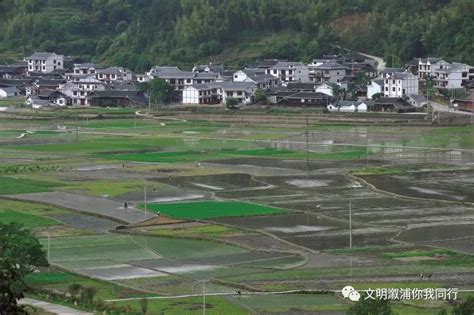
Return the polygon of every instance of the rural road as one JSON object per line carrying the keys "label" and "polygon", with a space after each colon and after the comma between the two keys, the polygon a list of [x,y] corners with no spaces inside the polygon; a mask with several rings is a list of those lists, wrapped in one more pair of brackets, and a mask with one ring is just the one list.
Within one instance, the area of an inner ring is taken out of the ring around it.
{"label": "rural road", "polygon": [[435,111],[441,112],[445,112],[454,113],[462,115],[474,115],[474,113],[469,112],[465,111],[456,110],[447,106],[433,101],[429,101],[429,103]]}
{"label": "rural road", "polygon": [[90,313],[74,309],[60,305],[54,304],[47,302],[42,301],[28,298],[24,298],[19,301],[19,304],[26,305],[31,305],[35,307],[37,307],[49,312],[60,315],[93,315],[93,313]]}
{"label": "rural road", "polygon": [[383,58],[371,55],[368,54],[355,51],[342,47],[338,45],[333,45],[333,46],[347,51],[357,53],[366,57],[373,59],[377,62],[377,69],[379,72],[384,70],[386,67],[386,63],[383,59]]}
{"label": "rural road", "polygon": [[377,63],[377,69],[379,72],[384,70],[386,67],[386,62],[380,57],[375,56],[366,54],[364,53],[358,52],[356,53],[360,53],[359,54],[369,58],[374,59]]}

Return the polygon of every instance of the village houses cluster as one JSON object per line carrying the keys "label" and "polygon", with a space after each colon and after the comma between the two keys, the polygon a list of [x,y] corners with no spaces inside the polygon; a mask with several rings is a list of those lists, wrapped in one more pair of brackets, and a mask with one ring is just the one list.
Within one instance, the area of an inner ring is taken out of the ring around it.
{"label": "village houses cluster", "polygon": [[[376,61],[355,52],[342,55],[327,55],[307,63],[273,59],[261,60],[238,69],[229,69],[220,64],[196,65],[188,71],[172,66],[155,66],[145,73],[138,74],[120,66],[106,67],[91,63],[79,63],[74,58],[46,52],[37,52],[15,63],[0,66],[0,98],[27,96],[26,104],[34,108],[54,106],[94,106],[113,107],[122,106],[143,107],[149,105],[149,95],[139,89],[139,84],[160,78],[167,81],[172,89],[170,99],[173,104],[195,105],[214,104],[226,104],[231,97],[239,104],[248,105],[255,103],[255,94],[259,90],[265,93],[268,105],[321,107],[330,111],[353,112],[380,111],[411,112],[428,105],[420,90],[420,83],[430,82],[433,88],[439,90],[464,89],[471,93],[474,86],[474,67],[459,63],[450,63],[438,58],[416,58],[401,68],[386,68],[378,71]],[[455,100],[466,109],[472,108],[472,100]]]}

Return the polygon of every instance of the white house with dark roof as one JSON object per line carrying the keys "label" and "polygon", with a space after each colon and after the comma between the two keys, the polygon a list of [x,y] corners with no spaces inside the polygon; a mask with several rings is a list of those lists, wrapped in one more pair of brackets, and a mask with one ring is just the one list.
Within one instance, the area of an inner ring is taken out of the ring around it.
{"label": "white house with dark roof", "polygon": [[285,82],[299,81],[300,82],[310,82],[309,75],[309,67],[301,62],[295,62],[279,61],[274,65],[266,69],[266,74],[272,75],[280,80],[280,81]]}
{"label": "white house with dark roof", "polygon": [[182,93],[182,104],[217,104],[221,102],[222,90],[220,84],[212,83],[214,84],[198,84],[190,86],[185,86]]}
{"label": "white house with dark roof", "polygon": [[133,78],[133,72],[128,69],[121,67],[108,67],[110,68],[100,69],[96,71],[96,78],[99,80],[109,84],[110,83],[117,81],[124,82],[131,82]]}
{"label": "white house with dark roof", "polygon": [[434,85],[438,88],[443,89],[459,89],[464,88],[469,81],[474,79],[474,67],[466,64],[458,63],[452,63],[448,65],[444,65],[432,73],[433,81]]}
{"label": "white house with dark roof", "polygon": [[222,102],[225,103],[227,98],[231,98],[236,99],[239,104],[250,104],[254,102],[254,96],[255,92],[258,88],[256,84],[249,82],[222,82],[220,84],[222,91]]}
{"label": "white house with dark roof", "polygon": [[91,106],[91,93],[98,91],[105,91],[105,82],[101,81],[94,77],[86,77],[84,78],[77,78],[73,81],[68,82],[59,86],[58,91],[62,92],[64,95],[68,96],[71,100],[72,105],[83,106]]}
{"label": "white house with dark roof", "polygon": [[28,64],[28,73],[50,73],[56,70],[60,69],[64,69],[64,55],[58,55],[54,53],[42,52],[36,52],[25,59]]}
{"label": "white house with dark roof", "polygon": [[222,81],[222,77],[219,73],[211,72],[200,72],[184,71],[176,67],[161,66],[157,66],[152,68],[146,75],[149,79],[159,78],[163,79],[168,82],[175,91],[182,91],[187,86],[191,86],[197,84],[209,84],[214,82],[218,82]]}
{"label": "white house with dark roof", "polygon": [[367,86],[367,98],[372,99],[372,97],[376,94],[384,93],[384,80],[382,79],[375,79],[370,82],[372,83]]}
{"label": "white house with dark roof", "polygon": [[16,97],[20,96],[20,91],[15,87],[0,87],[0,98]]}
{"label": "white house with dark roof", "polygon": [[313,60],[313,63],[308,65],[309,69],[309,77],[310,81],[318,83],[325,82],[330,82],[337,83],[341,82],[346,75],[346,67],[334,61],[325,62],[321,60]]}
{"label": "white house with dark roof", "polygon": [[439,70],[441,70],[445,67],[449,66],[449,63],[444,60],[440,58],[434,58],[428,57],[430,58],[420,58],[418,64],[418,78],[421,79],[425,79],[428,77],[433,77],[435,72]]}
{"label": "white house with dark roof", "polygon": [[341,84],[339,83],[328,82],[324,82],[320,84],[315,86],[315,91],[318,92],[325,94],[332,97],[334,96],[334,90],[338,87],[343,88]]}
{"label": "white house with dark roof", "polygon": [[279,83],[279,79],[270,74],[266,74],[264,69],[256,68],[252,68],[248,69],[243,69],[238,71],[233,74],[233,82],[248,82],[256,84],[259,89],[268,89],[278,85]]}
{"label": "white house with dark roof", "polygon": [[412,94],[417,95],[419,90],[418,77],[407,71],[403,72],[399,71],[395,71],[393,72],[385,70],[382,75],[383,79],[383,92],[385,97],[401,97]]}
{"label": "white house with dark roof", "polygon": [[83,75],[94,75],[94,77],[98,70],[103,69],[103,67],[92,63],[83,63],[81,64],[74,64],[73,69],[72,75],[78,75],[76,76]]}

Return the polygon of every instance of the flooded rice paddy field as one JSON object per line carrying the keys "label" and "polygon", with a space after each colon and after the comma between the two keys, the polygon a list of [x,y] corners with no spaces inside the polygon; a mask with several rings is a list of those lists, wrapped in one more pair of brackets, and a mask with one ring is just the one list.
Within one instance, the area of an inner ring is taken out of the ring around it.
{"label": "flooded rice paddy field", "polygon": [[[454,137],[448,134],[427,136],[430,130],[394,128],[387,130],[379,128],[337,126],[326,130],[311,130],[306,146],[306,136],[301,132],[259,131],[223,130],[219,128],[198,133],[183,133],[176,128],[157,132],[150,127],[139,132],[148,137],[134,140],[136,131],[121,129],[131,137],[118,138],[107,135],[85,135],[76,145],[73,134],[61,145],[52,145],[53,150],[47,150],[47,141],[60,139],[37,139],[34,135],[20,147],[19,141],[2,146],[2,165],[48,160],[66,166],[59,171],[45,171],[45,177],[65,184],[49,192],[17,195],[13,197],[75,210],[48,216],[70,226],[86,230],[96,235],[51,238],[51,262],[79,274],[165,295],[202,292],[201,279],[218,279],[205,285],[207,292],[235,292],[235,287],[216,282],[226,280],[264,290],[325,288],[338,289],[347,282],[418,282],[420,272],[433,271],[436,281],[473,284],[472,277],[462,281],[463,273],[472,272],[470,266],[462,265],[464,257],[458,261],[448,259],[449,250],[474,255],[474,190],[474,170],[471,152],[457,150],[474,145],[464,134]],[[153,204],[210,200],[232,200],[290,209],[290,213],[226,218],[199,221],[173,220],[161,215],[155,217],[142,211],[146,185],[146,201]],[[422,163],[408,172],[403,171],[386,174],[351,176],[347,171],[437,160],[463,164],[464,170],[440,170],[423,171]],[[127,155],[161,151],[193,153],[140,162],[110,159],[104,155]],[[238,303],[248,305],[254,309],[266,309],[284,297],[278,296],[267,299],[239,298]],[[159,223],[160,229],[154,237],[148,228]],[[306,162],[304,154],[306,147],[310,149],[310,160]],[[294,302],[294,313],[303,313],[296,309],[303,301]],[[289,154],[274,149],[298,151]],[[46,233],[40,243],[47,245]],[[439,266],[443,259],[447,259],[446,266]],[[336,154],[347,151],[350,157]],[[328,306],[341,302],[330,300]],[[288,308],[292,301],[281,304]],[[353,250],[349,250],[351,234]],[[349,209],[352,223],[349,228]]]}
{"label": "flooded rice paddy field", "polygon": [[[443,233],[443,228],[454,228],[459,224],[474,222],[474,209],[471,204],[460,202],[446,204],[445,200],[460,201],[467,201],[474,196],[472,183],[473,171],[440,171],[403,173],[403,175],[372,175],[361,178],[373,185],[376,189],[334,167],[334,163],[309,163],[310,173],[302,174],[297,171],[305,171],[306,163],[299,161],[264,159],[234,159],[214,162],[222,164],[233,163],[234,167],[239,167],[235,163],[258,166],[259,170],[253,177],[230,174],[224,177],[234,185],[222,185],[222,176],[206,176],[202,183],[220,189],[215,191],[215,197],[237,199],[291,209],[301,213],[255,217],[225,218],[212,220],[217,222],[260,231],[271,234],[291,243],[313,250],[345,248],[349,247],[349,206],[351,209],[353,246],[357,247],[390,245],[397,241],[421,243],[425,240],[416,238],[427,235],[419,227],[428,227],[443,240],[447,237]],[[263,176],[268,165],[296,171],[294,175],[284,175]],[[423,190],[409,189],[416,186],[426,190],[430,189],[452,195],[451,198],[440,198]],[[250,185],[250,189],[244,189],[249,182],[259,182],[264,189]],[[402,239],[397,236],[410,232],[414,236],[410,239]],[[201,183],[195,178],[190,178],[191,183]],[[179,182],[186,183],[188,178],[182,177]],[[208,191],[208,187],[201,187],[202,191]],[[470,233],[458,232],[465,236]]]}
{"label": "flooded rice paddy field", "polygon": [[402,195],[412,197],[434,199],[474,203],[474,169],[467,169],[465,170],[437,171],[438,172],[416,172],[400,175],[388,175],[364,176],[363,178],[380,189]]}

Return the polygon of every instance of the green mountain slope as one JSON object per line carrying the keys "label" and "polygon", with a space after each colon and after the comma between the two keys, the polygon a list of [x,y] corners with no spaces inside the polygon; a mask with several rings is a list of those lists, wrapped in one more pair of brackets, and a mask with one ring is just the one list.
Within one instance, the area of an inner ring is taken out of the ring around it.
{"label": "green mountain slope", "polygon": [[141,71],[155,64],[167,64],[190,65],[196,62],[223,61],[236,65],[261,57],[287,58],[308,61],[313,57],[334,51],[333,44],[385,57],[391,63],[398,65],[414,57],[430,55],[474,64],[474,43],[471,38],[474,33],[474,0],[333,0],[329,1],[307,0],[67,0],[1,0],[0,8],[0,63],[36,51],[52,51],[108,64],[118,64]]}

